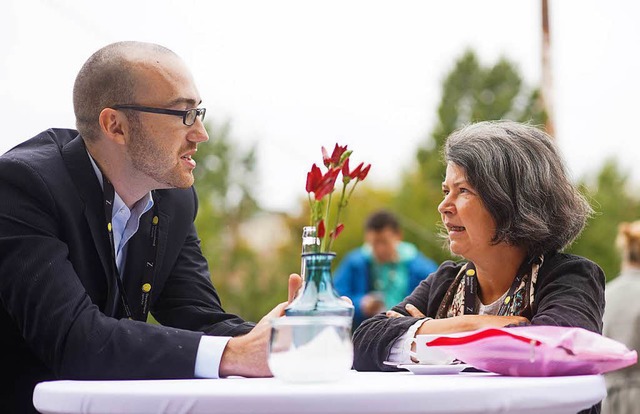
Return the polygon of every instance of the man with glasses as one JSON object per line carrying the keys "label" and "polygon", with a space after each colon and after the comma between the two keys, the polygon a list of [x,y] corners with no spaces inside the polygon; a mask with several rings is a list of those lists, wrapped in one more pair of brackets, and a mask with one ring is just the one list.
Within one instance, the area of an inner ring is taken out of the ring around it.
{"label": "man with glasses", "polygon": [[[34,412],[30,397],[37,382],[54,379],[103,379],[214,378],[232,375],[270,376],[266,355],[269,333],[269,319],[281,315],[286,302],[277,306],[256,325],[224,312],[214,288],[193,222],[198,202],[193,188],[196,147],[209,139],[203,123],[206,111],[189,71],[178,56],[162,46],[136,42],[120,42],[104,47],[92,55],[79,72],[75,82],[73,96],[77,130],[49,129],[0,156],[0,326],[3,346],[2,365],[6,382],[0,388],[0,405],[4,412]],[[290,298],[302,282],[296,274],[289,279]],[[161,325],[145,323],[150,313]]]}

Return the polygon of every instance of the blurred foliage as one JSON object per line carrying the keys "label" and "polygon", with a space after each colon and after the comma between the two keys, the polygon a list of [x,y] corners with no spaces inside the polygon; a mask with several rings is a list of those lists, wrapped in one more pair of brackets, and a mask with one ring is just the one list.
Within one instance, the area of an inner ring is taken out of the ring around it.
{"label": "blurred foliage", "polygon": [[441,184],[444,178],[445,168],[442,157],[443,146],[447,136],[455,130],[469,123],[485,120],[508,119],[539,125],[546,121],[546,116],[541,107],[538,89],[529,90],[523,86],[523,82],[515,65],[503,58],[493,65],[482,66],[473,51],[467,50],[456,62],[443,81],[442,96],[438,109],[438,119],[434,130],[417,151],[415,165],[405,173],[401,184],[393,203],[393,208],[399,215],[405,229],[405,238],[417,245],[421,251],[439,263],[451,257],[440,236],[440,216],[436,208],[442,199]]}
{"label": "blurred foliage", "polygon": [[[210,138],[208,142],[199,146],[195,157],[199,167],[194,170],[195,178],[195,186],[199,199],[199,208],[196,224],[204,255],[208,260],[213,283],[221,298],[224,309],[228,312],[234,313],[248,320],[257,321],[279,302],[286,300],[286,279],[274,276],[278,273],[277,255],[260,256],[250,244],[251,238],[250,222],[260,210],[253,195],[253,189],[257,180],[256,165],[256,146],[243,151],[231,138],[231,126],[228,121],[219,125],[208,123],[206,127]],[[246,234],[248,226],[248,236],[243,236],[243,229]]]}
{"label": "blurred foliage", "polygon": [[[302,227],[309,224],[309,207],[303,185],[300,189],[300,213],[296,215],[268,212],[261,209],[253,195],[259,183],[256,168],[256,147],[242,149],[232,137],[230,122],[218,124],[207,124],[210,141],[199,146],[195,175],[200,204],[196,224],[202,243],[203,252],[209,261],[213,281],[225,309],[248,320],[257,321],[278,303],[286,300],[287,276],[300,268],[300,239]],[[338,257],[333,266],[350,250],[363,244],[364,220],[373,211],[384,208],[394,211],[400,218],[406,240],[415,243],[421,251],[439,263],[452,257],[439,236],[440,217],[436,207],[442,199],[441,186],[445,170],[442,160],[442,147],[447,136],[456,129],[468,123],[484,120],[511,119],[540,126],[547,120],[541,105],[539,91],[525,86],[516,66],[504,58],[492,65],[482,65],[472,51],[465,51],[443,80],[437,123],[431,133],[416,151],[415,162],[405,170],[398,188],[376,188],[368,181],[359,184],[341,218],[346,228],[333,245]],[[640,199],[632,195],[627,174],[619,170],[615,159],[610,159],[604,164],[599,171],[582,179],[579,184],[596,212],[585,230],[569,251],[587,257],[601,265],[609,279],[618,274],[620,262],[614,243],[618,222],[638,219],[640,215]],[[334,142],[326,142],[325,147],[332,147]]]}
{"label": "blurred foliage", "polygon": [[632,221],[640,219],[640,198],[636,197],[637,192],[632,191],[630,187],[629,175],[620,169],[616,160],[612,157],[605,162],[595,177],[586,177],[581,180],[580,185],[595,212],[594,216],[589,220],[587,226],[579,238],[568,251],[591,259],[602,267],[608,280],[615,278],[619,274],[621,261],[620,252],[614,247],[619,223],[625,221]]}

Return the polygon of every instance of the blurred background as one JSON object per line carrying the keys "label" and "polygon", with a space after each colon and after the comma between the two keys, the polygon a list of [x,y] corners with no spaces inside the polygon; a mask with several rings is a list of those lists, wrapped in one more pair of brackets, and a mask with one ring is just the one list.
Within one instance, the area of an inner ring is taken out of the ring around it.
{"label": "blurred background", "polygon": [[640,24],[640,3],[622,1],[483,0],[415,1],[132,1],[87,2],[67,0],[5,0],[0,7],[0,116],[3,125],[0,153],[49,127],[75,127],[71,96],[74,78],[84,61],[98,48],[119,40],[139,40],[163,44],[182,56],[193,73],[206,107],[210,142],[199,147],[196,185],[201,201],[197,225],[214,281],[226,310],[255,321],[286,297],[287,274],[299,271],[300,231],[309,219],[305,189],[306,174],[312,163],[321,163],[321,146],[332,149],[336,142],[353,150],[352,161],[373,164],[369,177],[356,190],[343,217],[346,229],[334,245],[339,261],[345,252],[362,244],[364,218],[372,211],[383,206],[399,214],[406,239],[416,244],[424,254],[439,262],[451,258],[436,235],[444,169],[440,157],[441,142],[452,130],[471,121],[506,118],[539,124],[554,136],[571,174],[597,212],[571,250],[601,264],[609,280],[618,274],[620,261],[613,243],[619,222],[640,219],[640,136],[634,125],[640,93]]}

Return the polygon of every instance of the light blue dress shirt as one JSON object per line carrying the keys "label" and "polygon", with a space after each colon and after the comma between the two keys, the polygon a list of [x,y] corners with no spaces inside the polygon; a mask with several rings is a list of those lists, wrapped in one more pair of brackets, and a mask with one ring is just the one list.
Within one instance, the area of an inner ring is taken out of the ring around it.
{"label": "light blue dress shirt", "polygon": [[[112,227],[116,256],[116,264],[120,275],[124,274],[124,266],[126,262],[127,248],[127,243],[139,229],[140,217],[154,206],[154,202],[151,191],[135,204],[132,209],[128,208],[117,192],[115,192],[112,214]],[[194,370],[194,376],[200,378],[219,378],[219,366],[223,352],[230,337],[220,337],[203,335],[199,343]],[[101,186],[103,186],[103,176],[94,159],[89,155],[93,168]]]}

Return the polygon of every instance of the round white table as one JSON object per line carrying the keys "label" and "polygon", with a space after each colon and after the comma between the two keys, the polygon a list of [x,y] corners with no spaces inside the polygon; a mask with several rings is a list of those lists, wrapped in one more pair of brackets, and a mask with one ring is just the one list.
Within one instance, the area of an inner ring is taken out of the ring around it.
{"label": "round white table", "polygon": [[552,414],[559,413],[576,413],[601,401],[607,395],[604,380],[600,375],[534,378],[530,377],[508,377],[485,373],[463,373],[452,375],[417,375],[407,372],[352,372],[338,382],[307,384],[289,384],[273,378],[252,379],[236,378],[212,380],[76,381],[55,381],[39,383],[36,387],[33,399],[36,408],[42,413],[234,413],[429,413],[503,413],[507,412]]}

